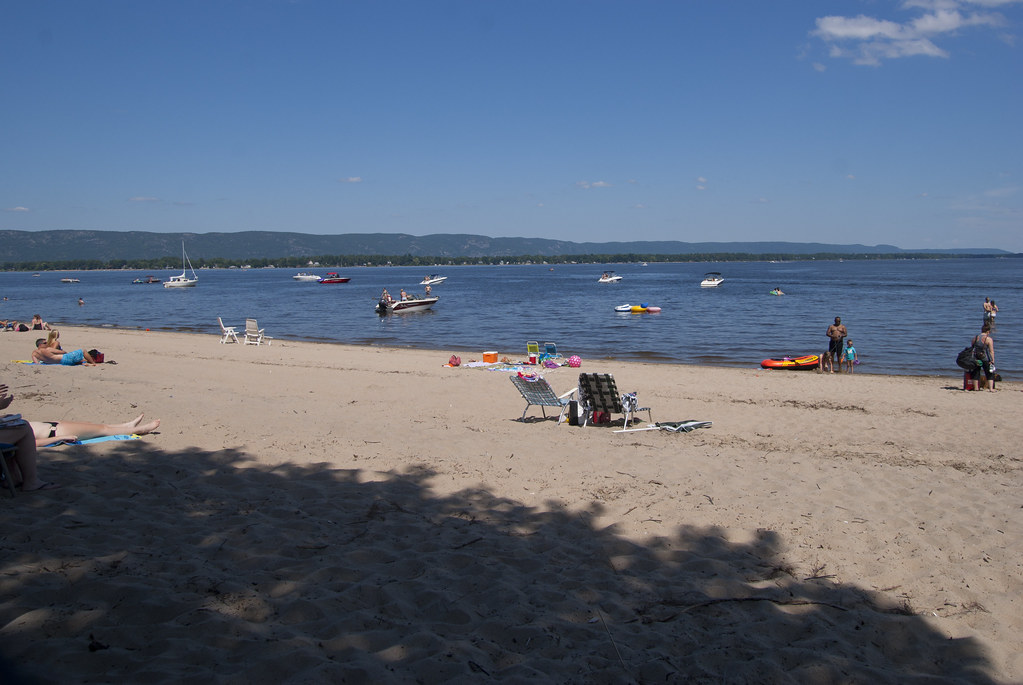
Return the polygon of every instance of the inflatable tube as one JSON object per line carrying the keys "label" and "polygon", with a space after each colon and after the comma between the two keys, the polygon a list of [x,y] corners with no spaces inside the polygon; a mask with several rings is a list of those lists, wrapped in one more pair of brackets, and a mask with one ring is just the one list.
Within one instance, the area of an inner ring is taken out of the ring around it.
{"label": "inflatable tube", "polygon": [[647,307],[646,310],[649,313],[659,313],[661,310],[661,308],[657,306],[650,306],[652,307]]}
{"label": "inflatable tube", "polygon": [[761,363],[761,367],[767,369],[788,369],[792,370],[809,369],[814,369],[818,367],[820,358],[819,355],[805,355],[798,357],[789,357],[765,359]]}
{"label": "inflatable tube", "polygon": [[645,307],[638,305],[636,305],[631,307],[631,312],[634,313],[642,313],[646,311]]}

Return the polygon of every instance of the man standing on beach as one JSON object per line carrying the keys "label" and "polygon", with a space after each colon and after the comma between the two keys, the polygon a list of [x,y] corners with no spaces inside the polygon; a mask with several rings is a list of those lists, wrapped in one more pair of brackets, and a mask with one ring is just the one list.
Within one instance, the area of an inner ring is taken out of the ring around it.
{"label": "man standing on beach", "polygon": [[844,340],[847,334],[847,329],[841,322],[841,318],[836,316],[833,324],[828,327],[826,334],[830,339],[829,354],[832,358],[833,363],[832,368],[832,373],[834,373],[834,367],[837,366],[841,372],[840,361],[844,346]]}

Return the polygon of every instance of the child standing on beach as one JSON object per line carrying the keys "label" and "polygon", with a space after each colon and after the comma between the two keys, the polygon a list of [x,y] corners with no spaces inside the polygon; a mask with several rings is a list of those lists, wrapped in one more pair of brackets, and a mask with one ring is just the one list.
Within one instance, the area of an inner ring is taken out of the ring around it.
{"label": "child standing on beach", "polygon": [[842,359],[845,362],[847,373],[853,373],[854,364],[858,362],[857,353],[853,345],[853,340],[847,340],[846,348],[843,350]]}

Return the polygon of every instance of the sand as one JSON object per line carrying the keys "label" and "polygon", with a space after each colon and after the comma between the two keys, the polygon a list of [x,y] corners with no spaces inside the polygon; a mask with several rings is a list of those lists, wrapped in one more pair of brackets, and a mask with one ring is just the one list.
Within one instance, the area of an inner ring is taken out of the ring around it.
{"label": "sand", "polygon": [[[163,420],[159,432],[136,440],[41,450],[40,476],[63,484],[57,491],[0,496],[3,549],[0,578],[0,650],[24,675],[54,683],[308,683],[323,682],[792,683],[1023,682],[1021,384],[1003,383],[997,392],[962,392],[959,378],[871,376],[633,363],[585,358],[581,371],[613,373],[622,392],[636,390],[656,421],[710,420],[713,427],[680,434],[657,431],[616,433],[622,422],[582,428],[529,410],[503,370],[443,366],[453,352],[467,362],[482,352],[413,350],[274,341],[272,346],[219,345],[219,336],[65,327],[64,348],[100,348],[113,363],[86,369],[7,364],[3,378],[17,398],[10,409],[34,420],[124,421],[141,413]],[[2,333],[0,360],[24,359],[31,352],[34,333]],[[578,371],[565,367],[544,373],[558,393],[574,388]]]}

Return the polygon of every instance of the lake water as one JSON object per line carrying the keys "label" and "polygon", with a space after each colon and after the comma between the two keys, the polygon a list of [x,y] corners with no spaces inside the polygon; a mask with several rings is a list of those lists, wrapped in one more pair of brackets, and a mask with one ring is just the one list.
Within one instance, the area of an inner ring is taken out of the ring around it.
{"label": "lake water", "polygon": [[[454,351],[467,360],[491,349],[515,359],[524,358],[526,341],[555,342],[562,353],[582,356],[755,368],[763,358],[823,352],[827,347],[826,329],[836,315],[842,317],[862,361],[858,373],[960,376],[954,357],[981,328],[984,297],[994,298],[1000,308],[995,338],[998,371],[1009,380],[1023,364],[1019,310],[1023,259],[981,259],[724,263],[683,263],[639,265],[554,265],[431,267],[368,267],[343,270],[352,281],[338,285],[295,282],[294,271],[281,269],[201,270],[198,288],[166,289],[159,285],[131,285],[131,281],[150,272],[111,271],[0,273],[0,318],[27,320],[36,312],[52,323],[199,332],[219,335],[216,316],[241,329],[249,316],[277,340],[289,339],[436,349],[441,363]],[[422,293],[419,282],[430,271],[450,277],[433,291],[442,298],[431,311],[380,317],[373,310],[382,289]],[[661,306],[658,314],[617,314],[612,308],[624,303]],[[707,271],[720,271],[726,280],[719,288],[700,288],[699,282]],[[598,284],[600,273],[611,268],[624,278],[619,284]],[[79,278],[81,283],[61,284],[64,276]],[[768,294],[777,285],[787,294],[781,297]],[[152,274],[165,280],[173,271]]]}

